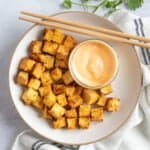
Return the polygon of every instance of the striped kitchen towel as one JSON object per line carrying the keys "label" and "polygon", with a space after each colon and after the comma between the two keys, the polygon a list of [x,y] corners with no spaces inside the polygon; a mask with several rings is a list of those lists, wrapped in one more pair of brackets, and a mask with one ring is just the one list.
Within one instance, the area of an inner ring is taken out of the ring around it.
{"label": "striped kitchen towel", "polygon": [[[35,133],[31,130],[25,131],[18,135],[12,147],[12,150],[149,150],[150,148],[150,85],[150,50],[143,48],[136,47],[136,50],[140,60],[143,71],[143,78],[144,76],[143,85],[143,93],[140,98],[139,102],[134,112],[126,124],[119,130],[111,136],[99,142],[87,145],[78,146],[64,145],[50,141],[47,140],[41,137]],[[141,18],[130,14],[126,11],[118,11],[111,15],[108,19],[109,19],[114,23],[122,30],[126,32],[132,33],[137,35],[150,37],[150,18]]]}

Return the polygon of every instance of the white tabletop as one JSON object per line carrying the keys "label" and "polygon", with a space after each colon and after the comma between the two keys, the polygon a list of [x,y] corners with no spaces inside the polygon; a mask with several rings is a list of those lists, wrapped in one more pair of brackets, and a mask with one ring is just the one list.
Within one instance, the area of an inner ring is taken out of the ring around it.
{"label": "white tabletop", "polygon": [[[0,0],[0,12],[1,16],[0,23],[0,69],[1,67],[0,76],[0,90],[1,88],[0,95],[0,149],[5,150],[10,150],[11,145],[15,138],[17,134],[24,130],[28,128],[18,115],[12,102],[11,99],[9,92],[8,77],[8,72],[10,60],[13,52],[19,40],[23,34],[31,25],[30,23],[26,23],[18,20],[19,12],[22,10],[30,10],[30,11],[43,13],[48,15],[53,13],[62,11],[63,9],[60,5],[60,4],[63,0],[30,0],[31,1],[23,0]],[[145,0],[145,4],[139,9],[132,13],[139,15],[143,17],[147,17],[150,16],[150,0]],[[82,10],[79,8],[75,8],[72,10]]]}

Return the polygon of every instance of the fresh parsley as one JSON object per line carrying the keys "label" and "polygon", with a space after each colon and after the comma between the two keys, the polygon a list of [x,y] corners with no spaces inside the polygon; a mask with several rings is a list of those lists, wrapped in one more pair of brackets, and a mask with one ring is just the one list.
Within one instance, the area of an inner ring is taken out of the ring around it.
{"label": "fresh parsley", "polygon": [[[99,8],[104,8],[108,9],[108,14],[109,14],[117,10],[119,5],[123,4],[127,6],[130,10],[134,10],[140,7],[141,7],[144,2],[144,0],[80,0],[80,2],[78,3],[72,0],[64,0],[63,5],[65,8],[69,9],[74,5],[82,6],[85,9],[83,10],[88,10],[88,8],[92,8],[94,10],[91,12],[95,13]],[[97,1],[98,4],[94,5],[91,5],[90,2],[92,1]]]}
{"label": "fresh parsley", "polygon": [[144,0],[124,0],[124,3],[127,4],[128,8],[132,10],[134,10],[140,7],[141,7],[144,2]]}
{"label": "fresh parsley", "polygon": [[70,0],[64,0],[63,5],[64,7],[68,9],[72,7],[72,3],[74,3]]}

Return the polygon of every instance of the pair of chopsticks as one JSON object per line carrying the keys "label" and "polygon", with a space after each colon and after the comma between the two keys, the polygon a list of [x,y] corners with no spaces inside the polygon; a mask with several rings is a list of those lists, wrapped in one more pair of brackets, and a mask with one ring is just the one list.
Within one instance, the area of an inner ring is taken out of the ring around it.
{"label": "pair of chopsticks", "polygon": [[21,14],[23,14],[23,16],[19,17],[19,19],[30,22],[50,27],[54,27],[59,28],[70,31],[75,32],[82,34],[93,36],[106,40],[109,40],[124,43],[128,44],[142,47],[146,48],[150,48],[150,38],[147,38],[134,35],[127,33],[104,28],[86,24],[81,23],[77,22],[70,21],[56,18],[57,17],[51,17],[40,14],[31,13],[31,12],[22,11]]}

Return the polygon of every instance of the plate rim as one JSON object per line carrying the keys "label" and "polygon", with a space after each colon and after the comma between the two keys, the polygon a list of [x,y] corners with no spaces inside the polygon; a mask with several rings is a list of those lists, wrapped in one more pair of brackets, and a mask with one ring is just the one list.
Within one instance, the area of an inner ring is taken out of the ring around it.
{"label": "plate rim", "polygon": [[[137,61],[139,67],[138,67],[140,71],[140,85],[136,100],[135,105],[131,111],[129,113],[126,119],[122,121],[120,125],[105,136],[104,136],[101,138],[95,139],[97,140],[92,140],[87,142],[83,142],[75,144],[74,143],[60,142],[62,141],[52,139],[44,135],[36,130],[31,126],[30,126],[20,113],[16,105],[15,105],[11,90],[10,86],[11,78],[11,74],[10,70],[12,61],[19,45],[23,40],[26,35],[35,27],[39,25],[37,24],[33,24],[32,26],[28,28],[17,43],[16,47],[15,47],[10,60],[8,75],[9,87],[9,91],[13,105],[14,105],[17,112],[26,125],[30,128],[36,133],[45,138],[52,141],[57,142],[64,145],[66,144],[71,145],[84,145],[94,143],[107,138],[109,137],[118,131],[128,120],[132,114],[135,109],[136,106],[139,100],[140,94],[141,96],[142,86],[143,78],[143,74],[138,56],[134,46],[131,47],[135,50],[134,51]],[[91,15],[101,19],[105,20],[111,24],[115,26],[115,27],[118,31],[122,32],[120,28],[118,27],[112,22],[106,18],[102,16],[96,14],[88,13],[90,12],[76,11],[61,11],[63,12],[54,13],[48,16],[54,17],[62,14],[73,13],[78,13]]]}

